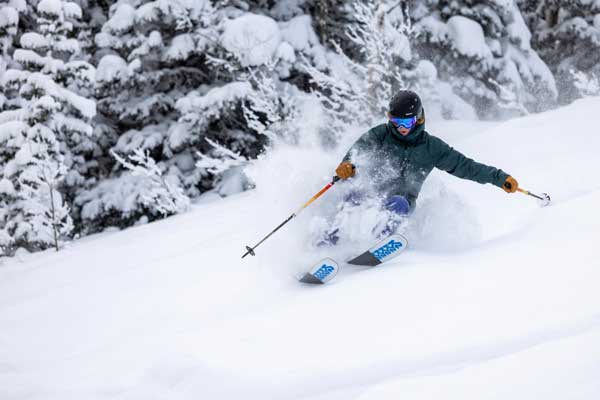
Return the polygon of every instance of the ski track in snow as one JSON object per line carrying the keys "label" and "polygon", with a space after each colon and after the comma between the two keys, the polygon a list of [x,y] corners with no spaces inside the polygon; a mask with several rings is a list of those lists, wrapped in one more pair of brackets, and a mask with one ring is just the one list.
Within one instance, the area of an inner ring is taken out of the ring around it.
{"label": "ski track in snow", "polygon": [[[257,249],[257,256],[239,260],[246,244],[252,245],[323,185],[338,156],[319,157],[315,150],[283,149],[257,164],[253,173],[259,189],[214,202],[198,205],[189,213],[135,228],[85,237],[58,253],[50,251],[0,261],[0,399],[300,399],[315,400],[432,399],[597,399],[600,395],[600,264],[595,246],[600,233],[600,186],[598,182],[600,135],[589,126],[600,126],[600,98],[591,98],[555,111],[495,124],[455,122],[431,124],[427,129],[477,160],[505,168],[532,192],[549,191],[554,204],[541,210],[534,200],[519,194],[507,195],[497,188],[459,180],[444,173],[434,173],[424,187],[416,224],[406,229],[412,248],[393,262],[371,269],[341,264],[342,270],[332,283],[322,286],[299,285],[292,275],[325,254],[342,261],[359,251],[342,246],[328,254],[308,253],[305,233],[311,221],[338,199],[335,189]],[[309,169],[284,181],[278,174],[293,160],[308,161]],[[556,130],[554,121],[574,122],[568,136]],[[509,141],[520,143],[509,152],[500,151]]]}
{"label": "ski track in snow", "polygon": [[[295,398],[304,398],[328,391],[333,392],[347,390],[351,388],[358,389],[393,379],[449,374],[464,368],[472,368],[480,364],[525,351],[534,347],[544,346],[549,343],[580,335],[592,330],[600,330],[600,313],[583,321],[574,322],[571,326],[558,326],[553,329],[547,328],[539,332],[504,343],[496,343],[492,349],[487,346],[460,348],[446,354],[437,355],[428,359],[416,360],[409,362],[405,360],[397,360],[380,364],[374,363],[357,369],[344,371],[336,374],[328,375],[326,384],[315,386],[310,384],[310,380],[298,386],[311,387],[311,390],[304,394],[298,396]],[[285,398],[283,389],[280,397]]]}

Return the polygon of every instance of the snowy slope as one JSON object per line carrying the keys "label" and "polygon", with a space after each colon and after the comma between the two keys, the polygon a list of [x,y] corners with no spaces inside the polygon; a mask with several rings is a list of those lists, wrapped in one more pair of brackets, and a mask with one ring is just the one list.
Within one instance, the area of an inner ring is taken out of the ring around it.
{"label": "snowy slope", "polygon": [[[397,261],[371,270],[346,266],[333,283],[318,287],[299,285],[291,276],[318,255],[306,253],[306,230],[336,199],[336,186],[317,204],[258,249],[257,257],[241,260],[243,246],[258,240],[323,185],[340,156],[311,149],[279,148],[250,171],[259,185],[257,190],[198,206],[192,212],[149,225],[85,238],[60,251],[3,259],[0,268],[0,399],[322,399],[593,399],[600,398],[600,263],[595,241],[600,237],[600,155],[600,98],[593,98],[550,112],[490,126],[463,122],[431,124],[427,128],[470,156],[510,171],[527,190],[550,192],[554,205],[541,210],[533,199],[434,172],[424,188],[415,225],[407,231],[413,248]],[[352,247],[333,250],[336,259],[353,253]]]}

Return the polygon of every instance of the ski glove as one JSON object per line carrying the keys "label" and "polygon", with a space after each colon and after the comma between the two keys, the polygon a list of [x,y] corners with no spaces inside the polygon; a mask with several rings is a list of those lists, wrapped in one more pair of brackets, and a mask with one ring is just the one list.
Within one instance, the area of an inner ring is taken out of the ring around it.
{"label": "ski glove", "polygon": [[349,162],[343,162],[337,167],[336,171],[336,175],[340,178],[345,180],[355,175],[355,168],[353,164]]}
{"label": "ski glove", "polygon": [[518,187],[518,182],[512,176],[508,176],[504,183],[502,187],[505,192],[509,193],[513,193],[517,191]]}

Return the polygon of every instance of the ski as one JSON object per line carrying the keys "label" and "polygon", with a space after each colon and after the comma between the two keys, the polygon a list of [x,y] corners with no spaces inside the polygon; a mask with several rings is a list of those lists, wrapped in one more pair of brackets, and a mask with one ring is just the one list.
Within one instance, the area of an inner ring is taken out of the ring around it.
{"label": "ski", "polygon": [[399,234],[395,234],[379,242],[368,250],[356,257],[346,262],[349,264],[365,266],[375,266],[392,259],[396,257],[406,249],[408,245],[408,240],[403,236]]}
{"label": "ski", "polygon": [[[347,262],[348,264],[366,266],[375,266],[392,259],[401,254],[408,247],[408,240],[403,236],[399,234],[395,234],[377,243],[367,251],[352,259]],[[333,279],[339,271],[339,266],[337,262],[330,258],[324,258],[312,266],[299,280],[301,283],[316,284],[323,284]]]}
{"label": "ski", "polygon": [[325,258],[314,264],[314,265],[309,271],[304,274],[300,280],[300,282],[304,283],[315,284],[323,284],[333,279],[339,270],[339,265],[333,259],[329,258]]}

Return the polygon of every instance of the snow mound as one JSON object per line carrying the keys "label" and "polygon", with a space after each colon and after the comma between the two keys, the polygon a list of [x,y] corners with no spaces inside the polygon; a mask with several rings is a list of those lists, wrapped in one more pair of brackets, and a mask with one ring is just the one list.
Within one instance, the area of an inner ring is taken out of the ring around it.
{"label": "snow mound", "polygon": [[453,16],[447,21],[448,33],[456,50],[463,55],[485,59],[491,56],[491,52],[485,41],[483,29],[480,24],[473,20],[462,16]]}
{"label": "snow mound", "polygon": [[37,8],[38,12],[48,14],[52,14],[58,16],[62,13],[62,0],[42,0],[38,3]]}
{"label": "snow mound", "polygon": [[46,75],[39,73],[33,73],[28,78],[28,84],[44,90],[49,95],[57,98],[68,103],[75,108],[86,118],[91,119],[96,115],[96,105],[95,101],[90,100],[76,94],[59,86]]}
{"label": "snow mound", "polygon": [[127,78],[129,74],[128,66],[124,59],[118,56],[114,55],[105,55],[100,61],[97,68],[96,77],[96,82],[111,82],[117,80],[123,80]]}
{"label": "snow mound", "polygon": [[275,20],[266,16],[253,14],[245,14],[245,15],[226,22],[224,31],[221,36],[221,43],[226,49],[236,56],[243,66],[256,66],[265,64],[272,60],[281,42],[281,33]]}
{"label": "snow mound", "polygon": [[190,54],[194,52],[196,48],[192,35],[185,33],[187,34],[183,34],[175,36],[165,54],[165,59],[171,61],[184,60],[188,58]]}
{"label": "snow mound", "polygon": [[133,27],[135,20],[136,12],[134,8],[129,4],[123,3],[118,6],[110,18],[103,27],[105,27],[115,34],[121,34],[127,31]]}
{"label": "snow mound", "polygon": [[0,179],[0,194],[5,194],[11,196],[16,194],[16,192],[12,183],[8,179],[2,178],[4,179]]}
{"label": "snow mound", "polygon": [[282,37],[287,42],[297,51],[307,51],[315,45],[319,44],[319,41],[312,27],[312,18],[308,15],[302,15],[293,18],[289,21],[280,23]]}
{"label": "snow mound", "polygon": [[65,2],[63,6],[64,6],[64,11],[65,17],[70,18],[81,19],[82,17],[82,11],[79,5],[73,2]]}
{"label": "snow mound", "polygon": [[17,11],[12,7],[3,6],[0,10],[0,28],[4,29],[8,27],[15,26],[18,24],[19,16]]}
{"label": "snow mound", "polygon": [[247,97],[253,90],[249,82],[231,82],[219,87],[213,88],[204,95],[200,95],[194,91],[176,102],[176,108],[183,114],[199,109],[208,112],[217,113],[216,108],[222,107],[226,104]]}
{"label": "snow mound", "polygon": [[27,32],[21,36],[20,42],[23,47],[27,49],[38,49],[50,46],[49,45],[49,42],[45,37],[40,34],[33,32]]}

